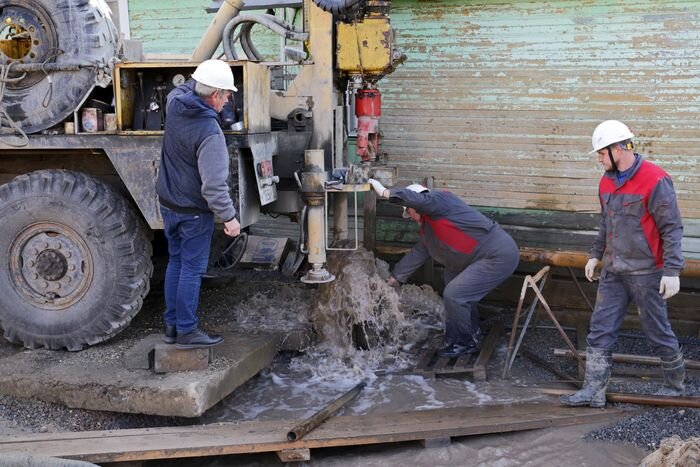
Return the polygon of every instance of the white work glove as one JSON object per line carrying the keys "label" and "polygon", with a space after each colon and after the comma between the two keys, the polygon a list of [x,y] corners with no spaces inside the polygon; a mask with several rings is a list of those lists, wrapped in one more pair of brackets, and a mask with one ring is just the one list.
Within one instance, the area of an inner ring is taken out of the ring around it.
{"label": "white work glove", "polygon": [[675,295],[679,292],[680,286],[679,276],[664,276],[661,278],[659,292],[663,297],[664,299],[668,299]]}
{"label": "white work glove", "polygon": [[600,260],[596,258],[590,258],[586,264],[585,267],[585,275],[587,279],[591,282],[595,280],[596,279],[594,275],[595,273],[596,266],[599,264]]}
{"label": "white work glove", "polygon": [[[388,198],[388,190],[377,180],[370,178],[369,183],[372,187],[379,197],[386,198]],[[386,196],[385,195],[385,191],[386,193],[387,191]]]}

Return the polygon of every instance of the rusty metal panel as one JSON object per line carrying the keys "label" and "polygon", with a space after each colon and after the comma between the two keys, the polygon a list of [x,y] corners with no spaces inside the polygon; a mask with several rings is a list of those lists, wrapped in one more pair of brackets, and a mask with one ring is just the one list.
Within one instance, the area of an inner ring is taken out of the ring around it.
{"label": "rusty metal panel", "polygon": [[700,2],[641,0],[634,2],[588,1],[484,1],[438,0],[394,2],[391,20],[398,32],[397,45],[405,51],[410,60],[380,83],[384,101],[382,127],[384,138],[382,149],[399,168],[402,181],[409,182],[435,176],[435,187],[453,190],[473,205],[553,211],[595,212],[599,209],[596,192],[601,170],[589,154],[591,130],[602,120],[613,118],[627,122],[637,134],[638,151],[668,171],[674,179],[684,219],[700,219],[699,122],[700,111]]}

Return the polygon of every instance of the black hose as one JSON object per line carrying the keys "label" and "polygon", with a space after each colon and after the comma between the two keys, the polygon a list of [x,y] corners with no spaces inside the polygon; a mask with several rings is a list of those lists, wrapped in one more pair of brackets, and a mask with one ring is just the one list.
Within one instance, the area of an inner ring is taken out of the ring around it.
{"label": "black hose", "polygon": [[316,5],[325,11],[331,13],[345,16],[352,15],[358,12],[367,5],[367,0],[313,0]]}

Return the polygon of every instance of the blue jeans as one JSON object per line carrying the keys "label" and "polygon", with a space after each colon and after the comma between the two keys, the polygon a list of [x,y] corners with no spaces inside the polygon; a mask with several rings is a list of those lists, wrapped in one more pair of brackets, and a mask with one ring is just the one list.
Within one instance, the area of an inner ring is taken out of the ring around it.
{"label": "blue jeans", "polygon": [[166,310],[164,314],[164,320],[167,325],[175,325],[178,333],[188,333],[197,327],[197,312],[202,275],[206,272],[212,236],[214,228],[214,216],[210,213],[188,214],[179,213],[162,206],[160,208],[164,224],[164,232],[168,245],[169,258],[165,276],[165,298]]}

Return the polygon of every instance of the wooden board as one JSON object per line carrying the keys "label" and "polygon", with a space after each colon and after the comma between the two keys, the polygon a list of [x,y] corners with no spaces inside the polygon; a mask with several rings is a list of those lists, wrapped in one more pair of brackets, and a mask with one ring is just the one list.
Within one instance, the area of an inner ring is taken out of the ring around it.
{"label": "wooden board", "polygon": [[504,326],[499,322],[495,322],[491,327],[487,336],[483,343],[482,349],[478,355],[463,355],[457,358],[438,357],[437,352],[437,347],[433,344],[424,350],[415,369],[411,373],[421,374],[427,376],[453,376],[472,375],[473,379],[477,381],[481,381],[486,380],[486,366],[496,346],[498,339],[502,332]]}
{"label": "wooden board", "polygon": [[445,408],[421,411],[333,417],[299,441],[286,442],[286,435],[300,420],[249,421],[237,423],[224,423],[200,426],[178,427],[6,436],[0,440],[0,456],[5,453],[28,453],[81,460],[98,463],[268,452],[302,452],[306,449],[441,439],[453,437],[506,432],[606,421],[620,416],[623,412],[617,409],[571,408],[549,403],[531,404]]}

